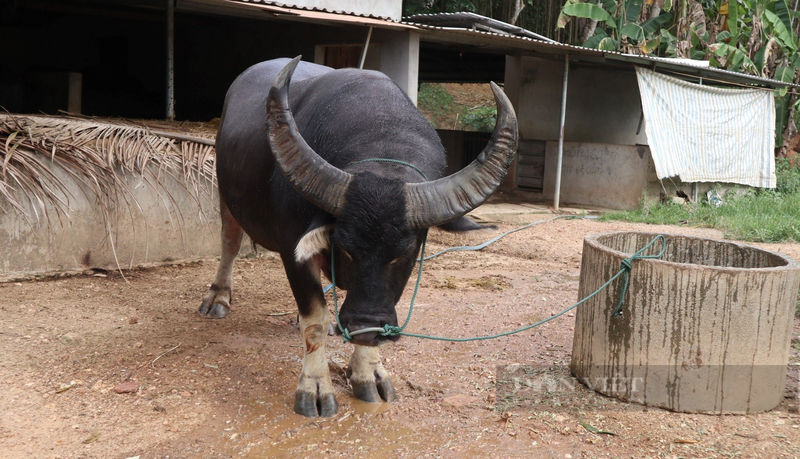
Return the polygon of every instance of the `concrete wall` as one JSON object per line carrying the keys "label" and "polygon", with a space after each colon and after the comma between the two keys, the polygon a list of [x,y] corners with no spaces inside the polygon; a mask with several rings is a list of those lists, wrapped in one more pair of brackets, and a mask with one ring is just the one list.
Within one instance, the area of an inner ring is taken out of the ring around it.
{"label": "concrete wall", "polygon": [[[419,34],[415,32],[379,29],[373,29],[364,64],[365,69],[381,71],[392,79],[411,99],[415,104],[417,103],[420,42]],[[332,65],[324,60],[327,47],[339,47],[343,46],[341,42],[332,42],[328,41],[316,45],[313,57],[313,62],[324,65]],[[358,49],[359,56],[368,31],[364,27],[362,39],[355,45],[346,44]]]}
{"label": "concrete wall", "polygon": [[[637,80],[633,72],[584,65],[571,65],[569,72],[564,136],[565,140],[560,199],[562,203],[617,208],[633,208],[648,187],[648,174],[652,166],[643,124]],[[547,142],[543,199],[553,199],[555,188],[555,174],[564,73],[564,60],[552,61],[530,57],[508,56],[506,63],[505,89],[515,107],[518,116],[521,140],[542,140]],[[503,189],[516,190],[517,163],[510,170]]]}
{"label": "concrete wall", "polygon": [[[199,194],[189,192],[181,182],[162,176],[162,186],[156,190],[139,176],[128,173],[123,176],[125,184],[133,193],[128,200],[110,206],[110,214],[104,215],[93,194],[82,185],[74,181],[59,166],[51,165],[50,169],[67,185],[70,208],[69,217],[57,218],[53,207],[49,207],[50,225],[44,220],[30,224],[14,212],[0,213],[0,275],[0,281],[46,273],[79,270],[93,268],[116,269],[118,263],[123,269],[148,263],[216,256],[220,253],[219,230],[216,189],[206,182],[204,192]],[[33,208],[24,196],[18,195],[32,216]],[[243,243],[244,250],[249,251],[250,243]],[[130,198],[135,198],[138,206]]]}
{"label": "concrete wall", "polygon": [[419,65],[419,48],[420,38],[418,33],[414,32],[374,31],[375,41],[380,43],[381,60],[379,70],[388,76],[403,89],[415,104],[417,103]]}
{"label": "concrete wall", "polygon": [[[598,67],[572,66],[569,72],[565,132],[565,141],[626,145],[648,144],[643,127],[638,128],[642,113],[637,81],[633,71],[610,70]],[[524,57],[509,57],[507,61],[506,78],[507,93],[510,88],[516,100],[515,105],[520,121],[520,130],[524,138],[540,140],[558,140],[564,68],[564,61],[549,61],[541,59]]]}
{"label": "concrete wall", "polygon": [[[608,208],[627,209],[637,207],[643,192],[648,187],[648,173],[654,166],[648,148],[643,146],[627,146],[586,143],[565,142],[562,167],[561,202],[565,204],[578,204]],[[543,197],[548,200],[554,198],[557,151],[557,142],[548,141],[546,148],[545,171]]]}
{"label": "concrete wall", "polygon": [[400,20],[402,16],[402,0],[292,0],[285,2],[288,5],[295,5],[301,7],[325,9],[329,11],[340,11],[362,15],[369,15],[390,18],[396,20]]}

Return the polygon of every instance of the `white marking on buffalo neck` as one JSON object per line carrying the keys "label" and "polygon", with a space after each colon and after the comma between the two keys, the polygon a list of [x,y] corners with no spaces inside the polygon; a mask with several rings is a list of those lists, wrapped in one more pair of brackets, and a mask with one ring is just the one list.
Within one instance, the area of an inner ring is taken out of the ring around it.
{"label": "white marking on buffalo neck", "polygon": [[297,244],[295,250],[295,258],[298,263],[304,263],[321,252],[330,248],[330,234],[333,230],[334,224],[328,224],[309,231],[303,236]]}

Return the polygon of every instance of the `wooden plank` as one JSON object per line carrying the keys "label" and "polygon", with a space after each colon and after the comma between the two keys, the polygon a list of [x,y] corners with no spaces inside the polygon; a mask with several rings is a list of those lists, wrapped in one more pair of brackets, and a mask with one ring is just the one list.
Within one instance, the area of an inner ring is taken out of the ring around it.
{"label": "wooden plank", "polygon": [[541,191],[543,187],[543,178],[518,177],[517,182],[517,186],[521,188],[540,190]]}
{"label": "wooden plank", "polygon": [[518,165],[518,176],[520,177],[539,178],[543,178],[544,172],[543,167],[532,165]]}
{"label": "wooden plank", "polygon": [[525,165],[544,165],[545,161],[545,157],[529,156],[518,156],[518,164]]}

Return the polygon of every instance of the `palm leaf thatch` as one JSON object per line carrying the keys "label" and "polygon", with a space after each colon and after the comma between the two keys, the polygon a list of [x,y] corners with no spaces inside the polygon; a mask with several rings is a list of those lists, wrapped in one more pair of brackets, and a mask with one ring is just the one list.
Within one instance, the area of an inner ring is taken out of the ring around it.
{"label": "palm leaf thatch", "polygon": [[106,218],[106,224],[110,231],[108,217],[112,208],[125,204],[131,213],[137,208],[142,211],[133,193],[124,180],[125,175],[132,174],[152,187],[159,195],[159,199],[174,204],[175,200],[163,183],[168,178],[182,184],[199,206],[201,200],[211,198],[215,185],[213,140],[154,131],[146,127],[121,122],[67,117],[6,115],[0,115],[0,212],[18,214],[32,226],[44,222],[49,226],[57,219],[62,225],[70,219],[71,203],[75,201],[74,190],[50,166],[55,165],[81,186],[81,191],[90,202],[94,201]]}

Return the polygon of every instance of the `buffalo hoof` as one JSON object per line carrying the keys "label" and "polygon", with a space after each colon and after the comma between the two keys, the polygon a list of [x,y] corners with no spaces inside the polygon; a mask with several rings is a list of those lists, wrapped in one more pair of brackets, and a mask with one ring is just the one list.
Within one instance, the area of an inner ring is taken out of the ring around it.
{"label": "buffalo hoof", "polygon": [[296,413],[307,417],[330,417],[336,414],[338,410],[338,405],[333,393],[321,394],[317,395],[316,393],[301,391],[297,391],[295,399],[294,410]]}
{"label": "buffalo hoof", "polygon": [[198,310],[199,314],[208,318],[223,318],[228,315],[230,311],[230,307],[226,305],[219,303],[214,303],[207,306],[204,302]]}
{"label": "buffalo hoof", "polygon": [[220,289],[212,287],[204,297],[197,313],[208,318],[223,318],[227,316],[230,311],[230,289]]}
{"label": "buffalo hoof", "polygon": [[[397,399],[395,390],[390,380],[376,375],[375,380],[362,382],[350,380],[353,391],[353,395],[358,399],[370,403],[392,402]],[[347,376],[349,380],[353,372],[352,371],[348,367]]]}

